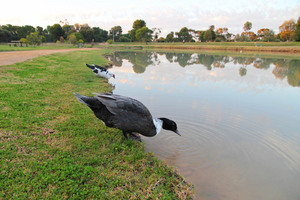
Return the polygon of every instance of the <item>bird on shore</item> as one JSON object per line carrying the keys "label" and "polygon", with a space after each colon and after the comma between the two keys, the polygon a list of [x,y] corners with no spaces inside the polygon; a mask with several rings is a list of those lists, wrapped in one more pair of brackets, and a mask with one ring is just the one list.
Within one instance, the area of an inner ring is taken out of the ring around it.
{"label": "bird on shore", "polygon": [[86,64],[86,66],[91,69],[92,69],[92,70],[97,76],[102,77],[108,79],[112,77],[115,78],[115,75],[107,70],[107,69],[101,66],[93,64],[92,65]]}
{"label": "bird on shore", "polygon": [[165,118],[153,118],[147,107],[137,100],[129,97],[114,94],[110,93],[93,93],[97,96],[87,97],[74,92],[77,99],[82,103],[86,105],[94,112],[95,116],[101,120],[106,126],[116,128],[122,130],[124,137],[128,139],[127,133],[134,138],[140,140],[140,137],[133,133],[138,133],[144,136],[148,137],[152,137],[156,135],[160,132],[162,128],[166,130],[172,131],[179,135],[181,135],[177,129],[177,124],[173,121],[169,119]]}

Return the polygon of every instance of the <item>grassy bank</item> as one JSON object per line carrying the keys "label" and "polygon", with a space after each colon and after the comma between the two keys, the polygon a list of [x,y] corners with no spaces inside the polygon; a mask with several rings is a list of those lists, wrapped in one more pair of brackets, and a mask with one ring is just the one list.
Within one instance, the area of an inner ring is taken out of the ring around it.
{"label": "grassy bank", "polygon": [[[126,43],[122,42],[110,44],[106,43],[96,43],[94,47],[103,48],[120,48],[143,49],[165,49],[198,50],[210,50],[221,51],[244,52],[256,52],[275,53],[296,54],[300,54],[300,42],[215,42],[193,43],[163,43],[151,42],[147,44],[146,43],[130,42]],[[2,43],[0,46],[0,51],[23,51],[28,50],[51,49],[59,49],[76,48],[78,47],[68,44],[44,43],[40,46],[35,47],[31,46],[27,47],[10,47],[6,44]],[[92,47],[92,45],[87,43],[84,47]]]}
{"label": "grassy bank", "polygon": [[223,51],[246,52],[257,52],[280,53],[285,53],[296,54],[300,53],[300,42],[219,42],[221,43],[215,42],[209,42],[207,43],[148,43],[147,45],[144,43],[114,43],[110,45],[99,45],[100,47],[113,48],[125,48],[148,49],[172,49],[193,50],[214,50]]}
{"label": "grassy bank", "polygon": [[1,118],[0,125],[0,199],[152,199],[186,199],[191,198],[191,186],[184,181],[182,177],[172,169],[157,159],[151,154],[145,153],[143,144],[135,141],[125,140],[119,130],[107,128],[99,121],[87,107],[79,103],[72,92],[76,92],[86,95],[90,95],[94,92],[106,92],[111,90],[111,86],[103,79],[98,78],[85,67],[85,63],[92,63],[103,64],[107,62],[101,55],[104,51],[97,51],[73,52],[43,56],[30,61],[8,66],[0,66],[0,114]]}

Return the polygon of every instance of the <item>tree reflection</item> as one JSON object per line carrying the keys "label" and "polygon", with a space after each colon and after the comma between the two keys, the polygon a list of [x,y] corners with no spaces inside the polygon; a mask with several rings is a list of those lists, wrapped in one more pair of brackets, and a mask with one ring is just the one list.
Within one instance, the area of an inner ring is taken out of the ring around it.
{"label": "tree reflection", "polygon": [[136,73],[144,73],[148,66],[160,65],[160,57],[165,57],[168,62],[173,63],[178,63],[179,66],[184,67],[197,64],[203,66],[208,70],[212,70],[214,68],[225,68],[229,64],[241,65],[238,70],[238,74],[242,77],[247,76],[247,67],[254,67],[258,69],[267,70],[273,65],[275,66],[272,72],[275,78],[282,80],[286,78],[288,83],[292,86],[296,87],[300,87],[300,60],[296,60],[269,58],[263,58],[255,56],[250,57],[240,56],[232,56],[214,55],[191,53],[184,53],[170,52],[166,53],[162,52],[159,53],[155,52],[131,52],[122,51],[118,52],[115,52],[106,56],[114,65],[119,67],[122,66],[123,60],[127,60],[128,62],[132,63],[133,71]]}

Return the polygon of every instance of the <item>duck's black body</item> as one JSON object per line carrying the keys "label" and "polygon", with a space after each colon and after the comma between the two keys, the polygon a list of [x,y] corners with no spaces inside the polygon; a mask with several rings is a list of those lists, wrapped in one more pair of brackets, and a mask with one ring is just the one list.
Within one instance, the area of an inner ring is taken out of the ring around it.
{"label": "duck's black body", "polygon": [[106,126],[116,128],[122,130],[125,137],[127,138],[126,132],[132,135],[133,132],[141,133],[139,134],[149,137],[155,136],[160,130],[162,128],[173,131],[180,135],[177,130],[177,124],[171,120],[165,118],[153,119],[151,114],[147,108],[140,102],[136,100],[129,97],[122,96],[109,93],[95,94],[95,97],[88,97],[75,93],[74,93],[79,101],[85,104],[93,111],[97,118],[98,118],[104,122]]}

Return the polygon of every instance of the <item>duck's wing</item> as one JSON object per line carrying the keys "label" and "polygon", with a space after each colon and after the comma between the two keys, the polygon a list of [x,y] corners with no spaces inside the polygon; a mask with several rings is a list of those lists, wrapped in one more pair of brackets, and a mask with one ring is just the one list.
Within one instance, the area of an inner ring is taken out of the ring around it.
{"label": "duck's wing", "polygon": [[143,135],[149,136],[153,136],[157,133],[154,125],[152,116],[148,109],[139,101],[131,98],[113,94],[107,93],[103,94],[96,94],[96,97],[100,102],[106,106],[106,107],[113,115],[111,118],[111,123],[117,128],[124,131],[135,132],[141,133]]}
{"label": "duck's wing", "polygon": [[150,111],[140,102],[139,101],[132,98],[119,95],[117,95],[109,93],[104,93],[100,94],[94,93],[95,94],[97,99],[104,104],[111,113],[115,115],[125,114],[132,115],[139,117],[148,117],[152,119],[152,117]]}
{"label": "duck's wing", "polygon": [[107,71],[107,69],[103,67],[98,65],[93,65],[101,71]]}

